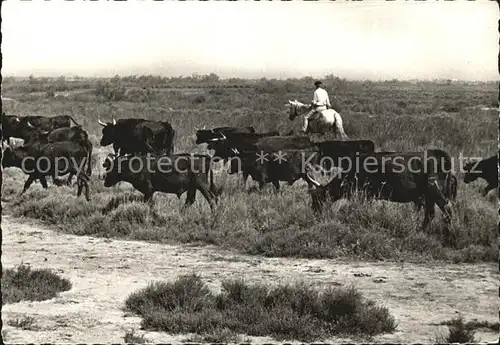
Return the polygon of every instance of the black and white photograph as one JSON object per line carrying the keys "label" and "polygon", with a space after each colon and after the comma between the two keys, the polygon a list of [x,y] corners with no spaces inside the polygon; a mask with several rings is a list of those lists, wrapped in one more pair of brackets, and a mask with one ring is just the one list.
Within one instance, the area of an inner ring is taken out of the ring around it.
{"label": "black and white photograph", "polygon": [[499,213],[498,166],[500,118],[500,5],[495,1],[338,0],[334,1],[120,1],[6,0],[1,2],[1,247],[2,343],[243,343],[247,344],[362,343],[499,343]]}

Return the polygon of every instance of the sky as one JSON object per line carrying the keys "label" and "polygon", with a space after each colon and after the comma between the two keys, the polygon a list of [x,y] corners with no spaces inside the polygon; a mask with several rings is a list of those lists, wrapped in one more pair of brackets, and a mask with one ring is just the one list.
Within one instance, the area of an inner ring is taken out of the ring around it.
{"label": "sky", "polygon": [[355,2],[341,0],[312,2],[295,1],[289,2],[218,1],[154,2],[150,0],[129,0],[125,2],[85,1],[30,1],[8,0],[2,3],[3,63],[2,72],[4,76],[58,76],[62,75],[103,76],[146,74],[173,76],[215,73],[222,77],[275,78],[334,75],[349,79],[425,79],[498,80],[497,62],[499,45],[498,22],[498,6],[495,1],[484,0],[468,1],[402,1],[366,0]]}

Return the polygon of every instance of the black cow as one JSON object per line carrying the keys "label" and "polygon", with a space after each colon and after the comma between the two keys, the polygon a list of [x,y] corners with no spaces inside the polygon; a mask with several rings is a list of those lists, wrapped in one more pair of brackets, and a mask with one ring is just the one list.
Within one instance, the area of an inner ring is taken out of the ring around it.
{"label": "black cow", "polygon": [[465,163],[463,167],[465,171],[464,182],[467,183],[473,182],[479,178],[483,178],[488,184],[484,189],[482,195],[486,196],[490,190],[498,188],[498,159],[496,155],[495,155],[485,159],[478,161],[470,161]]}
{"label": "black cow", "polygon": [[76,122],[72,116],[66,115],[60,115],[52,117],[38,116],[20,116],[19,118],[22,124],[27,124],[28,122],[37,129],[41,131],[50,131],[57,128],[67,127],[71,127],[71,121],[77,126],[81,127],[81,125]]}
{"label": "black cow", "polygon": [[71,127],[71,122],[75,123],[79,127],[81,127],[71,116],[67,115],[63,115],[59,116],[50,117],[38,116],[18,116],[19,122],[15,127],[15,131],[9,136],[20,138],[26,141],[33,137],[34,133],[43,132],[49,132],[55,129],[60,128]]}
{"label": "black cow", "polygon": [[[207,155],[193,154],[181,154],[157,156],[148,155],[128,156],[115,156],[114,159],[108,157],[102,166],[106,169],[104,184],[105,187],[111,187],[121,181],[128,182],[132,184],[134,188],[144,194],[144,202],[148,202],[152,201],[153,194],[157,191],[176,194],[179,198],[184,192],[188,191],[185,206],[188,206],[194,203],[197,189],[199,190],[208,202],[212,211],[217,201],[217,196],[218,192],[214,186],[213,177],[213,172],[211,168],[211,157]],[[210,177],[210,183],[207,181]]]}
{"label": "black cow", "polygon": [[100,143],[101,146],[106,146],[112,144],[115,154],[125,155],[128,154],[137,154],[156,153],[169,155],[173,153],[174,147],[175,132],[170,123],[166,122],[145,120],[146,119],[129,118],[117,120],[113,119],[113,122],[105,123],[99,120],[99,124],[104,127],[102,131],[102,137]]}
{"label": "black cow", "polygon": [[226,135],[222,134],[218,137],[211,139],[208,148],[214,149],[214,156],[225,159],[232,157],[239,151],[244,150],[255,150],[256,145],[261,139],[269,137],[275,137],[279,136],[279,132],[275,131],[260,133],[227,133]]}
{"label": "black cow", "polygon": [[204,143],[209,143],[209,149],[214,149],[210,146],[212,140],[219,138],[223,135],[227,135],[229,133],[239,134],[240,133],[255,133],[254,127],[250,126],[246,127],[219,127],[207,130],[207,129],[196,130],[196,144],[198,145]]}
{"label": "black cow", "polygon": [[[88,133],[80,127],[75,126],[73,127],[64,127],[55,129],[49,132],[42,132],[36,131],[31,134],[29,139],[25,142],[25,146],[31,146],[37,144],[43,144],[56,142],[67,141],[79,142],[87,146],[90,151],[92,151],[92,146],[88,139]],[[71,185],[72,178],[74,174],[70,173],[66,182],[67,185]],[[54,184],[59,186],[63,183],[59,180],[54,180]],[[87,172],[90,174],[91,171]]]}
{"label": "black cow", "polygon": [[279,181],[284,181],[291,185],[300,178],[305,179],[305,166],[320,166],[328,170],[334,166],[338,166],[340,157],[355,155],[359,153],[369,153],[374,151],[374,143],[368,140],[330,141],[311,143],[307,137],[267,137],[257,142],[252,150],[244,151],[231,161],[229,173],[243,172],[244,182],[249,175],[258,182],[261,190],[266,183],[271,182],[279,190]]}
{"label": "black cow", "polygon": [[7,115],[4,113],[2,113],[1,123],[2,125],[2,140],[6,140],[9,144],[10,142],[10,138],[13,137],[18,137],[17,135],[20,131],[20,121],[19,117],[11,115]]}
{"label": "black cow", "polygon": [[34,132],[32,136],[26,140],[25,145],[28,145],[36,141],[43,143],[49,143],[63,141],[88,141],[88,134],[85,130],[80,127],[74,126],[76,127],[64,127],[55,129],[51,131],[44,131]]}
{"label": "black cow", "polygon": [[[69,173],[77,176],[78,182],[78,196],[80,196],[83,188],[85,188],[85,197],[87,201],[90,201],[88,182],[90,177],[92,145],[90,142],[85,143],[69,141],[58,142],[45,144],[38,143],[28,146],[4,149],[2,167],[19,167],[29,176],[25,184],[21,194],[25,193],[35,180],[39,179],[44,189],[47,188],[46,176],[51,176],[55,182],[57,176],[63,176]],[[87,165],[85,170],[85,163]]]}
{"label": "black cow", "polygon": [[402,203],[413,202],[417,204],[422,195],[425,199],[425,215],[422,228],[426,229],[434,215],[435,203],[442,210],[448,223],[451,217],[451,211],[447,199],[443,194],[437,182],[438,176],[445,173],[445,166],[442,162],[435,165],[432,160],[427,160],[425,152],[417,152],[415,153],[399,153],[395,154],[377,153],[364,154],[357,157],[352,156],[353,161],[357,159],[359,163],[356,168],[353,162],[350,170],[344,169],[333,178],[327,185],[323,186],[306,173],[306,177],[309,183],[313,185],[309,192],[311,196],[313,210],[320,211],[324,202],[328,199],[332,201],[336,201],[344,196],[351,197],[356,190],[364,191],[369,199],[380,199]]}
{"label": "black cow", "polygon": [[243,174],[243,182],[244,186],[249,175],[253,180],[259,183],[259,188],[262,189],[266,183],[272,183],[277,191],[280,189],[279,181],[284,181],[291,185],[301,178],[305,178],[305,171],[303,168],[303,162],[306,161],[317,163],[320,159],[318,148],[309,148],[311,149],[293,150],[287,150],[276,152],[269,152],[241,151],[238,156],[230,158],[230,175],[241,171]]}
{"label": "black cow", "polygon": [[[207,142],[208,144],[207,148],[214,150],[214,157],[221,159],[226,163],[230,158],[238,155],[238,152],[243,151],[255,150],[255,146],[258,141],[264,138],[273,137],[279,137],[279,132],[275,131],[260,133],[255,133],[253,127],[244,127],[246,128],[224,129],[218,128],[211,130],[197,131],[197,142]],[[243,170],[243,183],[244,186],[249,175]]]}
{"label": "black cow", "polygon": [[70,116],[66,115],[52,117],[36,116],[21,116],[7,115],[2,112],[2,123],[4,130],[3,136],[7,141],[11,137],[20,138],[26,140],[33,136],[33,133],[44,131],[50,131],[57,128],[70,127],[72,120],[77,126],[81,126]]}

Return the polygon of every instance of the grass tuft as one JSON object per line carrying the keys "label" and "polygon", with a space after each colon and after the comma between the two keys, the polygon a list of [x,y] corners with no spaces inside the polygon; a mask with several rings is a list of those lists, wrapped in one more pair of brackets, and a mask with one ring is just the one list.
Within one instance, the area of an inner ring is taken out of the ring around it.
{"label": "grass tuft", "polygon": [[271,336],[279,340],[292,340],[309,341],[325,339],[330,336],[342,334],[356,334],[373,335],[394,331],[396,326],[394,319],[386,308],[375,305],[373,301],[365,300],[360,292],[353,288],[330,288],[324,291],[318,291],[304,284],[270,286],[258,284],[250,285],[241,280],[223,281],[221,293],[212,293],[197,274],[178,278],[175,282],[156,282],[130,295],[125,302],[126,309],[142,316],[142,328],[173,333],[197,333],[209,341],[228,341],[242,334],[253,336]]}
{"label": "grass tuft", "polygon": [[56,297],[58,292],[67,291],[72,288],[70,281],[55,274],[51,271],[47,269],[32,269],[26,265],[20,265],[14,269],[9,269],[3,270],[2,281],[2,288],[3,304],[16,303],[23,300],[34,301],[40,301],[50,299]]}
{"label": "grass tuft", "polygon": [[34,318],[30,316],[24,316],[21,318],[11,319],[6,322],[10,326],[22,329],[23,330],[29,330],[34,331],[38,329]]}
{"label": "grass tuft", "polygon": [[127,331],[124,337],[124,342],[127,344],[143,344],[147,342],[147,341],[144,335],[137,335],[134,330],[130,330],[132,331]]}
{"label": "grass tuft", "polygon": [[442,334],[439,338],[439,343],[475,343],[477,342],[474,336],[475,332],[472,328],[469,327],[463,322],[463,318],[461,316],[457,318],[454,318],[446,323],[448,327],[448,335],[444,336]]}

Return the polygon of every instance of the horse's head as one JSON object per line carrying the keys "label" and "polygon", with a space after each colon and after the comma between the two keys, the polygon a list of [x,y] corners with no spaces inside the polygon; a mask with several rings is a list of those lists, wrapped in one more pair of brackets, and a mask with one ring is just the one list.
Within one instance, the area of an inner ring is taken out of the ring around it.
{"label": "horse's head", "polygon": [[299,116],[303,109],[308,107],[306,105],[296,100],[292,101],[289,100],[288,102],[289,103],[284,106],[289,107],[289,120],[293,121],[297,116]]}

